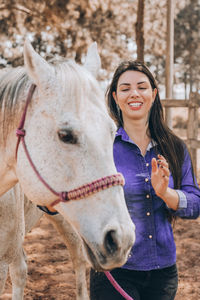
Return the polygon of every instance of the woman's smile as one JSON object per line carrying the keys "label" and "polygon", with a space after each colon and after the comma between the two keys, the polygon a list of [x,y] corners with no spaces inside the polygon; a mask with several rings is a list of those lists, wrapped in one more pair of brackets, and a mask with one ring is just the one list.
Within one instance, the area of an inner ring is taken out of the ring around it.
{"label": "woman's smile", "polygon": [[143,104],[142,102],[138,101],[132,101],[128,103],[129,106],[131,110],[140,110]]}

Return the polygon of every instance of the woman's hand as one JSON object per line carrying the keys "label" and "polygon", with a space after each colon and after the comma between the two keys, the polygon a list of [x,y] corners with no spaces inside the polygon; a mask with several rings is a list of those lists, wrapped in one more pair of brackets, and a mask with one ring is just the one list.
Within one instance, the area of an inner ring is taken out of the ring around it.
{"label": "woman's hand", "polygon": [[169,181],[169,175],[170,175],[168,163],[162,155],[158,155],[158,160],[155,159],[157,158],[153,158],[151,163],[152,165],[152,171],[151,178],[151,182],[156,194],[161,198],[163,198],[165,195],[168,187]]}
{"label": "woman's hand", "polygon": [[158,155],[158,160],[155,159],[157,158],[153,158],[151,162],[152,165],[151,182],[157,196],[163,199],[163,200],[167,205],[168,207],[174,209],[172,210],[176,210],[178,209],[179,201],[179,197],[176,191],[168,187],[170,173],[168,164],[164,157],[162,155]]}

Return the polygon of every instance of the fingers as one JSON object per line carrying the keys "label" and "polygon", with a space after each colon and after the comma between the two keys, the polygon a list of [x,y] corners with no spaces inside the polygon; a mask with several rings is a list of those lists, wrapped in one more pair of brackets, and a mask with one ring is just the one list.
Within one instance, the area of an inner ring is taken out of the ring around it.
{"label": "fingers", "polygon": [[169,175],[163,173],[162,176],[164,179],[169,180]]}
{"label": "fingers", "polygon": [[162,176],[165,177],[169,178],[170,174],[169,168],[168,164],[166,160],[162,155],[158,155],[159,160],[158,158],[157,162],[159,166],[159,168],[163,169],[162,170]]}
{"label": "fingers", "polygon": [[158,168],[157,161],[154,157],[151,162],[152,168],[152,172],[155,172],[153,173],[157,172]]}
{"label": "fingers", "polygon": [[169,179],[170,173],[168,164],[166,160],[162,155],[158,155],[158,160],[155,159],[157,158],[153,158],[151,163],[152,167],[152,173],[154,173],[159,172],[161,176],[167,179]]}
{"label": "fingers", "polygon": [[162,155],[158,154],[157,158],[158,156],[158,163],[159,163],[164,166],[168,168],[169,167],[167,161],[166,160]]}

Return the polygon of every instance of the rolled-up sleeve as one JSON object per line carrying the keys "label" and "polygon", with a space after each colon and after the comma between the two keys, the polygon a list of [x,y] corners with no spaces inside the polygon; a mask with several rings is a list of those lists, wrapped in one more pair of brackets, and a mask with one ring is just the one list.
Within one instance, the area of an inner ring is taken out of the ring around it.
{"label": "rolled-up sleeve", "polygon": [[196,179],[193,174],[192,169],[191,159],[187,149],[185,147],[185,155],[184,162],[182,168],[182,173],[181,188],[175,191],[178,193],[179,199],[179,206],[177,210],[176,211],[172,211],[173,214],[182,218],[195,219],[199,217],[200,213],[200,190]]}
{"label": "rolled-up sleeve", "polygon": [[179,202],[178,209],[188,208],[187,207],[187,199],[185,193],[180,190],[176,190],[177,193],[179,197]]}

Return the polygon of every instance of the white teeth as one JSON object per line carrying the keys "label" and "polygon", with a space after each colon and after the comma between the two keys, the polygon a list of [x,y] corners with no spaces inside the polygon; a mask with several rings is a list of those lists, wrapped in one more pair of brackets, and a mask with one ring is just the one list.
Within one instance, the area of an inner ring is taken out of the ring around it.
{"label": "white teeth", "polygon": [[134,107],[138,107],[142,105],[142,103],[137,103],[139,102],[135,103],[129,103],[130,106]]}

